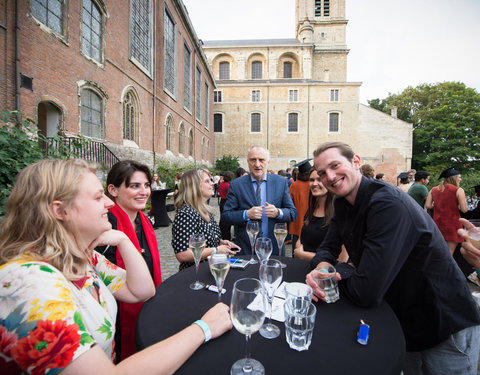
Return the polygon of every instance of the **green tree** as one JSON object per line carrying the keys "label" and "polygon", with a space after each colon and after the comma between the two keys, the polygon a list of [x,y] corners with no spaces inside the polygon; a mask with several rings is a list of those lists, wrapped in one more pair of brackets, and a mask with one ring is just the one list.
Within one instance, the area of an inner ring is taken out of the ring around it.
{"label": "green tree", "polygon": [[383,100],[374,99],[367,102],[374,108],[390,114],[392,107],[398,107],[398,118],[414,124],[412,166],[417,169],[425,169],[431,171],[439,171],[451,165],[462,172],[467,172],[479,169],[480,165],[480,95],[475,89],[466,87],[462,82],[444,82],[435,84],[422,84],[416,87],[409,87],[399,94],[391,94]]}
{"label": "green tree", "polygon": [[239,162],[238,157],[233,156],[229,155],[225,155],[221,158],[216,160],[215,169],[220,172],[223,173],[227,171],[230,171],[235,172],[238,167],[239,167]]}

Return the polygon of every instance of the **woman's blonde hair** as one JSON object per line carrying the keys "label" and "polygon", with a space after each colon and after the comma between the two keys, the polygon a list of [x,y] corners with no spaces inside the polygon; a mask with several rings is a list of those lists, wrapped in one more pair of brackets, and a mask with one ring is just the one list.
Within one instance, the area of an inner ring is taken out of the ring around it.
{"label": "woman's blonde hair", "polygon": [[445,190],[445,185],[449,184],[458,187],[460,187],[460,182],[459,184],[458,178],[459,174],[455,175],[444,178],[444,180],[440,182],[438,189],[442,192]]}
{"label": "woman's blonde hair", "polygon": [[175,207],[177,210],[184,205],[190,206],[198,212],[205,221],[210,222],[210,216],[214,214],[213,208],[206,203],[201,191],[201,186],[203,174],[209,175],[208,171],[204,169],[193,169],[185,172],[182,177],[177,200],[175,202]]}
{"label": "woman's blonde hair", "polygon": [[86,172],[95,173],[95,166],[79,159],[73,160],[53,160],[49,159],[37,162],[25,168],[17,177],[16,183],[11,193],[6,206],[6,216],[1,224],[0,247],[0,265],[26,253],[37,260],[46,262],[63,272],[67,279],[74,280],[83,277],[89,260],[85,245],[78,242],[75,229],[56,218],[50,207],[51,203],[55,201],[62,201],[62,209],[69,209],[78,193],[78,187]]}

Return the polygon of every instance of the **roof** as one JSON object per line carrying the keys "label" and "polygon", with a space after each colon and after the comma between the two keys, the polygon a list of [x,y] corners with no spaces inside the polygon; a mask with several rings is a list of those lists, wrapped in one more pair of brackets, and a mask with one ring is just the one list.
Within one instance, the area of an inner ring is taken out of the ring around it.
{"label": "roof", "polygon": [[297,46],[302,45],[306,45],[296,39],[293,38],[289,39],[271,39],[237,40],[223,40],[203,41],[203,46],[206,47],[240,46],[268,46],[293,45]]}

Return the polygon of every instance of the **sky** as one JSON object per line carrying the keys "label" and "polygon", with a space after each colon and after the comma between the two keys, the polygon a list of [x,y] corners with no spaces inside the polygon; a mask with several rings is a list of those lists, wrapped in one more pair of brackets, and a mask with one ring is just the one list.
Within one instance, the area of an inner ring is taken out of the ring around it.
{"label": "sky", "polygon": [[[347,36],[347,46],[350,50],[348,57],[347,82],[362,82],[360,93],[360,101],[365,104],[371,99],[377,98],[384,99],[391,93],[399,93],[409,86],[416,86],[423,83],[431,84],[447,81],[460,81],[480,92],[480,0],[346,0]],[[295,0],[183,0],[198,37],[203,40],[271,39],[295,38]]]}

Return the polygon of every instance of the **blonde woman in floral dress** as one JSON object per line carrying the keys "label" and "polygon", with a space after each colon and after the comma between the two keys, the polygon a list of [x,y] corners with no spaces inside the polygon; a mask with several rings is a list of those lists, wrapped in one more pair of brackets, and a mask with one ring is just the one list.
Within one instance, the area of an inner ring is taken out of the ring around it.
{"label": "blonde woman in floral dress", "polygon": [[[7,213],[2,223],[0,239],[0,369],[7,374],[29,373],[34,374],[82,374],[94,372],[100,374],[113,374],[119,372],[146,374],[172,373],[205,341],[209,329],[213,338],[231,328],[227,305],[217,304],[202,317],[208,330],[200,324],[193,324],[177,334],[142,351],[115,366],[113,342],[117,305],[115,300],[133,303],[146,300],[154,295],[155,289],[145,261],[124,233],[112,229],[106,214],[113,203],[105,194],[101,184],[90,165],[80,160],[43,160],[24,169],[19,175],[7,203]],[[125,263],[125,270],[117,267],[93,249],[98,245],[117,246]]]}

